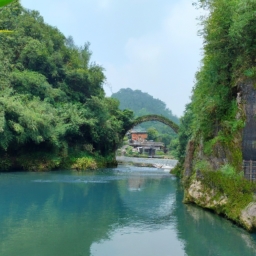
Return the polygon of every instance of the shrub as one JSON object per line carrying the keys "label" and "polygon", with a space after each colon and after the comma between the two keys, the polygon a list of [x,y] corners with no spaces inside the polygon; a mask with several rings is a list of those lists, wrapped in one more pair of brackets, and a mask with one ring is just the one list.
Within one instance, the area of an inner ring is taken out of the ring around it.
{"label": "shrub", "polygon": [[85,170],[90,169],[94,170],[97,169],[97,164],[94,159],[86,157],[84,157],[76,159],[74,164],[70,167],[77,170]]}

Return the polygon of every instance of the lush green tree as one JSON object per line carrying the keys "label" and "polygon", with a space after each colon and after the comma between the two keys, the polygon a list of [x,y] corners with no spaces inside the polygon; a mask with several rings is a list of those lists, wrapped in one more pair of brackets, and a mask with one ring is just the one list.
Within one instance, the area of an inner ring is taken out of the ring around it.
{"label": "lush green tree", "polygon": [[38,12],[25,9],[20,5],[19,1],[15,1],[0,10],[0,29],[14,31],[10,34],[0,34],[0,168],[4,169],[11,168],[18,168],[35,165],[50,169],[72,161],[75,156],[88,153],[98,156],[104,156],[113,155],[124,134],[124,130],[130,123],[133,116],[131,111],[123,111],[119,109],[117,100],[105,97],[103,86],[105,79],[102,67],[90,61],[91,53],[88,42],[82,47],[77,47],[71,37],[67,38],[55,28],[45,24],[43,19]]}
{"label": "lush green tree", "polygon": [[148,134],[148,140],[156,140],[159,135],[158,131],[153,127],[151,127],[147,130]]}
{"label": "lush green tree", "polygon": [[178,136],[178,139],[174,141],[171,145],[172,150],[175,151],[175,156],[182,162],[184,161],[186,154],[186,149],[188,142],[192,137],[192,131],[193,133],[192,127],[193,115],[191,107],[191,104],[187,104],[186,107],[184,114],[184,115],[180,120],[180,124]]}
{"label": "lush green tree", "polygon": [[167,134],[163,134],[159,136],[158,140],[162,142],[162,144],[163,142],[166,148],[171,142],[173,138],[173,137]]}
{"label": "lush green tree", "polygon": [[14,1],[15,0],[0,0],[0,7],[2,7]]}

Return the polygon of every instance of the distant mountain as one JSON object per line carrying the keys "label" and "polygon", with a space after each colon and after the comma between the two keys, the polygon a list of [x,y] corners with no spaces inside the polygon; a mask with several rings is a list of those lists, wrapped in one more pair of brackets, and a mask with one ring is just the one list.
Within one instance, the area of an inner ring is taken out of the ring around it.
{"label": "distant mountain", "polygon": [[[135,115],[135,117],[150,114],[157,114],[162,115],[170,119],[179,125],[179,118],[173,114],[171,110],[167,108],[165,103],[160,100],[155,98],[147,93],[143,92],[139,90],[133,90],[129,88],[124,89],[120,89],[117,93],[113,93],[111,97],[120,100],[120,109],[129,109],[133,111]],[[147,129],[150,127],[154,127],[161,133],[173,134],[173,131],[168,127],[160,123],[156,122],[147,122],[147,123],[139,125],[145,129]]]}
{"label": "distant mountain", "polygon": [[125,88],[127,89],[122,89],[117,92],[118,93],[113,93],[111,97],[118,99],[120,102],[120,109],[130,109],[134,111],[136,117],[137,116],[141,116],[147,114],[157,114],[162,115],[170,119],[176,123],[178,124],[179,122],[179,118],[173,114],[171,110],[167,108],[165,103],[164,102],[160,100],[155,98],[147,93],[143,92],[139,90],[133,90],[129,88]]}

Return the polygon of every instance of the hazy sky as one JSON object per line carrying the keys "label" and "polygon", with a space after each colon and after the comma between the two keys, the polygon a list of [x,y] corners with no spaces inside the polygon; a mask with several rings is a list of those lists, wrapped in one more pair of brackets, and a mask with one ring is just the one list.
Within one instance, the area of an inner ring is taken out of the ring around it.
{"label": "hazy sky", "polygon": [[194,76],[200,65],[202,40],[197,34],[198,27],[196,18],[201,13],[192,6],[193,0],[68,0],[21,0],[22,5],[27,8],[38,10],[48,24],[55,26],[66,36],[71,35],[79,47],[89,40],[93,54],[92,60],[105,68],[107,83],[104,87],[108,96],[122,88],[138,89],[164,101],[174,114],[181,116],[184,110],[185,105],[189,100],[194,82]]}

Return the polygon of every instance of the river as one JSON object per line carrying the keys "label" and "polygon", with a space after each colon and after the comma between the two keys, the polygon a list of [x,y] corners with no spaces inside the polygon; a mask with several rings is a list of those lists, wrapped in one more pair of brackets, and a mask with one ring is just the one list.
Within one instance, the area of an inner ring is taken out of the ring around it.
{"label": "river", "polygon": [[114,169],[104,169],[93,172],[62,171],[43,173],[0,173],[0,256],[23,256],[27,255],[44,256],[71,256],[75,255],[110,256],[177,256],[181,255],[196,256],[256,256],[256,235],[248,233],[227,220],[193,205],[186,205],[182,203],[183,193],[178,180],[173,176],[163,171],[147,167],[120,166]]}

